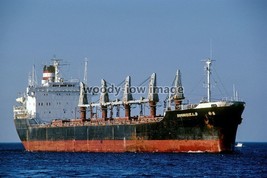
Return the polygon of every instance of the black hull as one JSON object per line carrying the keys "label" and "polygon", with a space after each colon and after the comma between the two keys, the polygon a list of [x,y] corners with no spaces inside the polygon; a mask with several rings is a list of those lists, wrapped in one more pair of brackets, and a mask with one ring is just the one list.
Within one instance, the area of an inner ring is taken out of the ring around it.
{"label": "black hull", "polygon": [[156,151],[163,152],[184,152],[193,151],[218,152],[233,151],[234,147],[237,129],[242,120],[241,115],[244,109],[244,103],[240,102],[236,102],[236,104],[231,106],[181,110],[172,111],[168,111],[162,120],[157,122],[151,122],[135,124],[128,124],[114,125],[110,124],[102,125],[66,126],[58,127],[44,126],[38,125],[34,120],[28,119],[14,119],[18,134],[26,149],[30,151],[85,151],[116,152],[133,151],[152,152]]}

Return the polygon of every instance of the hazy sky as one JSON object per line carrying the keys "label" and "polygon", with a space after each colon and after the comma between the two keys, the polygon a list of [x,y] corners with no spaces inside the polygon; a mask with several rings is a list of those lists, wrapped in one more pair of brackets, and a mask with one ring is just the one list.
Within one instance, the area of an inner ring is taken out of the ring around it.
{"label": "hazy sky", "polygon": [[152,73],[156,71],[159,85],[171,85],[177,69],[181,69],[185,95],[190,102],[199,102],[206,93],[203,87],[204,73],[202,60],[210,56],[210,41],[212,41],[212,56],[215,61],[213,75],[217,83],[213,84],[214,98],[231,97],[233,83],[239,91],[239,95],[247,104],[243,116],[243,122],[238,129],[237,141],[267,141],[267,104],[267,69],[267,0],[222,0],[218,1],[210,0],[108,0],[31,0],[0,0],[0,79],[1,83],[0,92],[0,142],[15,142],[19,141],[13,122],[13,113],[12,109],[19,92],[24,92],[28,82],[28,76],[33,64],[35,64],[39,81],[40,82],[42,66],[51,63],[50,59],[55,55],[70,65],[64,67],[63,75],[67,78],[81,78],[83,74],[83,62],[85,57],[89,58],[88,77],[90,85],[99,85],[102,77],[111,83],[120,83],[127,75],[131,75],[133,85],[138,85]]}

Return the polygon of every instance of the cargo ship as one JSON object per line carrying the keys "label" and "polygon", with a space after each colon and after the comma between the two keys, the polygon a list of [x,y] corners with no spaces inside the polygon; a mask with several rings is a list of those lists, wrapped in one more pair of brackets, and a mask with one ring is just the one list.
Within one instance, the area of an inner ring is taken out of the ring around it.
{"label": "cargo ship", "polygon": [[[205,60],[205,67],[207,78],[207,94],[206,99],[196,104],[185,103],[184,91],[182,86],[181,73],[178,69],[176,73],[171,92],[167,96],[161,114],[157,113],[159,98],[159,89],[157,85],[156,73],[153,73],[148,79],[148,90],[145,97],[140,97],[140,99],[134,99],[134,94],[131,89],[131,77],[127,76],[122,85],[123,89],[122,98],[110,99],[108,89],[107,91],[108,83],[102,79],[101,84],[101,91],[98,96],[96,101],[92,101],[92,96],[97,94],[89,90],[86,74],[83,81],[75,80],[64,80],[61,76],[60,72],[61,60],[53,59],[52,64],[44,66],[41,84],[37,85],[35,69],[29,77],[29,83],[25,93],[16,99],[17,103],[13,108],[15,126],[20,139],[27,151],[64,152],[208,152],[212,153],[233,152],[235,147],[235,142],[238,126],[242,121],[242,113],[245,107],[245,102],[236,99],[213,101],[211,99],[211,81],[210,83],[212,59]],[[133,115],[133,109],[139,107],[140,111],[137,115]],[[87,61],[84,69],[87,71]],[[145,112],[145,108],[148,108],[148,113]]]}

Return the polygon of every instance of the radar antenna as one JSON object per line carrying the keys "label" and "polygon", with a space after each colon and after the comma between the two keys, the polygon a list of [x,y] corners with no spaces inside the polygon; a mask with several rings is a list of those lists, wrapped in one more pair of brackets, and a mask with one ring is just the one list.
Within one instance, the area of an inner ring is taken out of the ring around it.
{"label": "radar antenna", "polygon": [[57,59],[56,56],[55,54],[53,59],[50,59],[53,61],[53,65],[55,69],[55,82],[63,82],[63,78],[61,78],[60,73],[60,66],[69,65],[67,64],[63,64],[61,63],[62,59]]}

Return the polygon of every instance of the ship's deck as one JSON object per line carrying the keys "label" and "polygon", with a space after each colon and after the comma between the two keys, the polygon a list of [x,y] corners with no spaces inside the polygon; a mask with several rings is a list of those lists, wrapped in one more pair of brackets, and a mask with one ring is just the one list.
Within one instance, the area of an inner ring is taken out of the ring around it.
{"label": "ship's deck", "polygon": [[64,127],[83,126],[97,126],[116,125],[134,125],[146,123],[152,123],[159,122],[165,117],[159,116],[153,118],[149,116],[145,116],[139,117],[135,116],[137,117],[132,117],[129,119],[125,117],[116,118],[112,119],[107,119],[107,120],[100,118],[96,118],[89,120],[83,121],[80,119],[67,120],[63,120],[57,119],[52,121],[52,123],[46,124],[40,124],[32,125],[32,127],[37,127],[41,128],[48,127]]}

